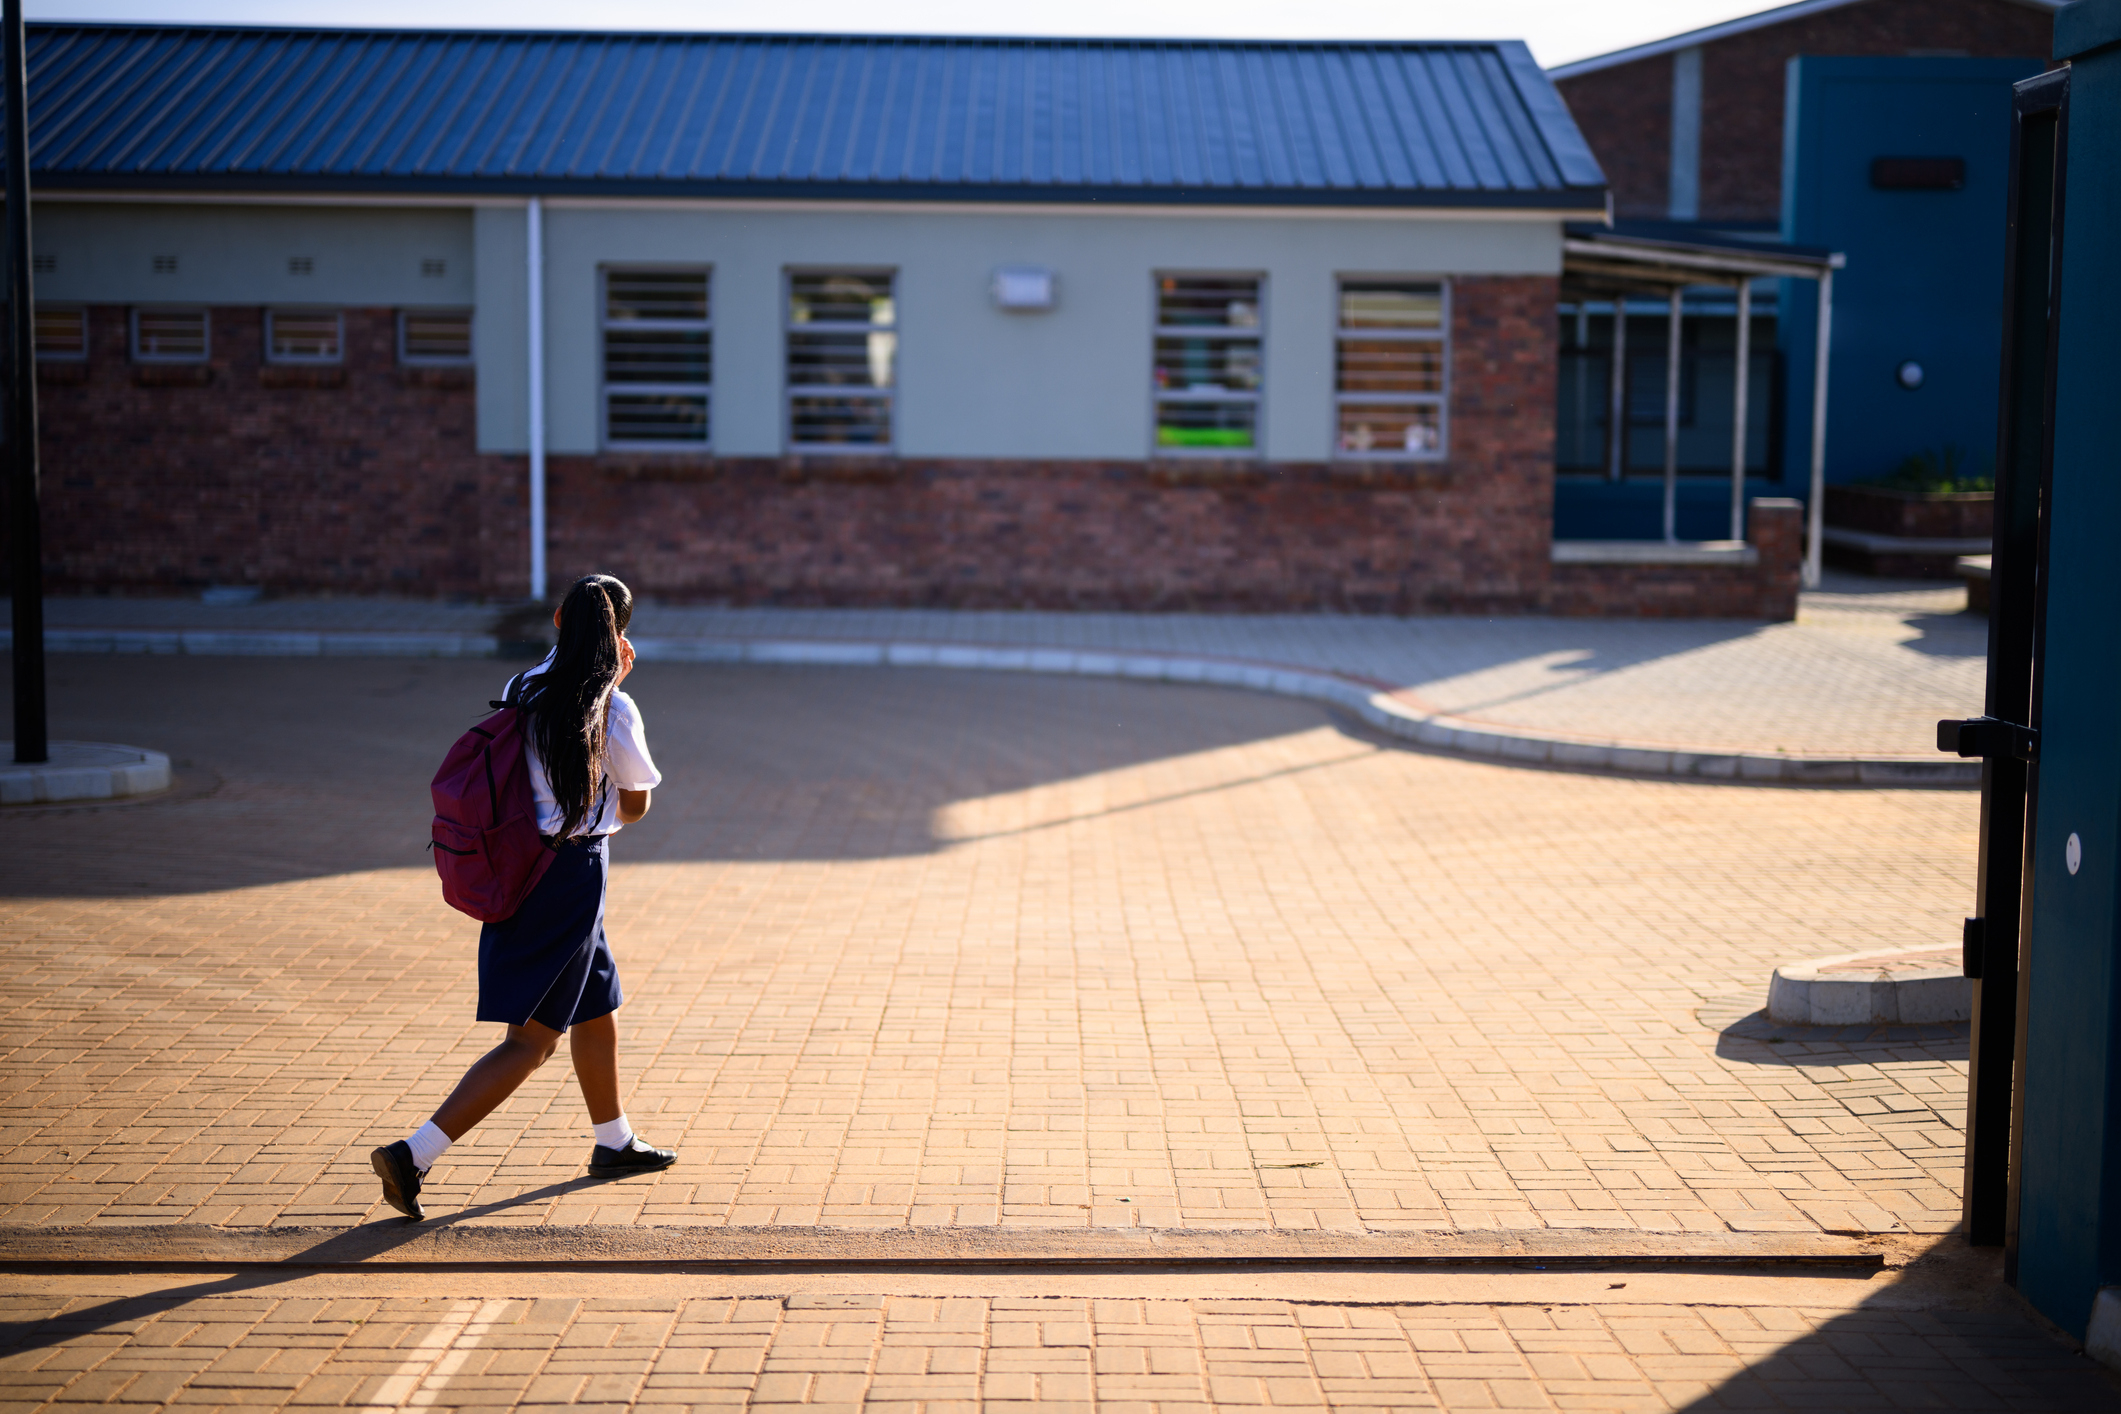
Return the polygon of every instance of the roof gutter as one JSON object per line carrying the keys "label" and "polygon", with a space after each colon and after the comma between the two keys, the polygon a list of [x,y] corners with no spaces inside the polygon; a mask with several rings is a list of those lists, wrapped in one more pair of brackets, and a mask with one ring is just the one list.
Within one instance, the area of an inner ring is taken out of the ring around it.
{"label": "roof gutter", "polygon": [[1005,184],[823,183],[524,178],[387,177],[251,174],[199,174],[40,172],[35,177],[34,195],[109,193],[186,195],[271,195],[399,196],[473,201],[482,198],[657,198],[701,201],[768,200],[793,204],[838,202],[887,203],[913,206],[963,204],[1034,207],[1123,205],[1132,207],[1401,212],[1526,210],[1604,219],[1608,195],[1604,185],[1530,190],[1087,186]]}

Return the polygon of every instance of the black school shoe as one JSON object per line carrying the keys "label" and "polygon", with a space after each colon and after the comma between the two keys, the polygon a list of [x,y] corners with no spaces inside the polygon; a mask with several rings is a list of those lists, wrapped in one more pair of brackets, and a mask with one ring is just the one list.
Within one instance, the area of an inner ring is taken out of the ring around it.
{"label": "black school shoe", "polygon": [[625,1149],[615,1149],[599,1144],[594,1147],[588,1169],[589,1175],[596,1178],[616,1178],[659,1171],[673,1165],[678,1157],[674,1150],[660,1149],[648,1145],[636,1136]]}
{"label": "black school shoe", "polygon": [[372,1151],[371,1160],[373,1169],[382,1182],[384,1198],[392,1207],[412,1220],[423,1220],[426,1215],[419,1199],[423,1176],[415,1163],[408,1144],[401,1140]]}

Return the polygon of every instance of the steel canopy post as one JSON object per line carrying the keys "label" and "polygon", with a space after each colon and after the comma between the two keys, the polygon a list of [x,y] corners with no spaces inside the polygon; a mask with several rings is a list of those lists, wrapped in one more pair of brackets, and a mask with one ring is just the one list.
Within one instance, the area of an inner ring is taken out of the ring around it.
{"label": "steel canopy post", "polygon": [[1609,379],[1609,480],[1618,483],[1625,479],[1626,445],[1626,298],[1625,293],[1616,293],[1613,300],[1613,339]]}
{"label": "steel canopy post", "polygon": [[1676,542],[1676,495],[1677,445],[1680,404],[1680,365],[1682,345],[1682,288],[1675,284],[1669,292],[1664,428],[1662,535],[1667,544]]}
{"label": "steel canopy post", "polygon": [[1831,268],[1819,272],[1809,499],[1807,510],[1807,547],[1803,570],[1803,582],[1806,588],[1817,588],[1821,580],[1823,560],[1823,500],[1833,276]]}
{"label": "steel canopy post", "polygon": [[41,567],[41,519],[36,417],[34,323],[32,306],[25,44],[21,0],[3,0],[0,19],[6,33],[0,43],[0,61],[5,65],[7,245],[9,309],[6,355],[8,390],[6,417],[12,628],[14,759],[23,764],[49,760]]}
{"label": "steel canopy post", "polygon": [[1730,539],[1736,541],[1744,539],[1744,495],[1749,407],[1750,320],[1751,278],[1741,278],[1737,284],[1737,319],[1734,373],[1734,423],[1731,472]]}

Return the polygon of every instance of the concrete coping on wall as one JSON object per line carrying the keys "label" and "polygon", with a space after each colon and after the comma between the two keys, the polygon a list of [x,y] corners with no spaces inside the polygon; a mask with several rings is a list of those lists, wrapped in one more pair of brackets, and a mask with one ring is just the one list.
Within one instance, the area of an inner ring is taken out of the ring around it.
{"label": "concrete coping on wall", "polygon": [[1719,565],[1746,568],[1758,565],[1758,548],[1745,541],[1725,540],[1695,541],[1631,540],[1556,540],[1551,543],[1551,562],[1557,564],[1629,564]]}
{"label": "concrete coping on wall", "polygon": [[13,762],[13,742],[0,743],[0,806],[56,803],[135,796],[165,789],[171,784],[171,759],[163,753],[118,744],[66,741],[49,743],[49,761],[34,764]]}
{"label": "concrete coping on wall", "polygon": [[1782,1024],[1837,1026],[1872,1024],[1930,1024],[1970,1020],[1973,994],[1958,949],[1933,947],[1910,949],[1906,947],[1844,954],[1776,968],[1771,978],[1767,1011],[1770,1020]]}
{"label": "concrete coping on wall", "polygon": [[[980,646],[896,640],[635,637],[641,660],[826,666],[924,667],[1053,673],[1235,687],[1336,704],[1387,735],[1434,749],[1552,768],[1754,783],[1912,787],[1966,787],[1979,785],[1980,763],[1940,757],[1840,756],[1686,747],[1563,733],[1475,720],[1433,710],[1398,685],[1354,674],[1273,662],[1209,656],[1003,645]],[[47,631],[47,645],[53,652],[270,656],[377,656],[496,657],[502,650],[494,635],[449,633],[245,630],[63,630]]]}

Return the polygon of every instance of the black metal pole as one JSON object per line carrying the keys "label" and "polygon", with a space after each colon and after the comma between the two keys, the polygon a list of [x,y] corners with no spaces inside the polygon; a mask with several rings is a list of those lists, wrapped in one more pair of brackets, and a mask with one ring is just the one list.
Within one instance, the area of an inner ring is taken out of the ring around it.
{"label": "black metal pole", "polygon": [[7,266],[9,297],[9,329],[6,341],[8,494],[12,628],[14,759],[24,764],[48,761],[39,477],[37,442],[26,84],[26,51],[21,0],[0,0],[0,61],[5,67]]}

